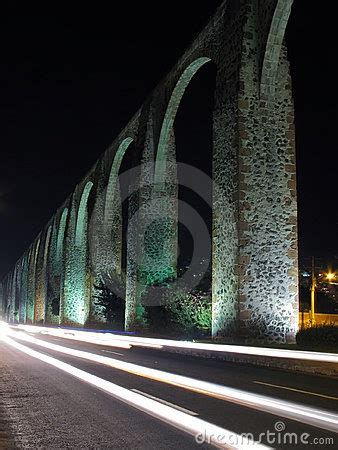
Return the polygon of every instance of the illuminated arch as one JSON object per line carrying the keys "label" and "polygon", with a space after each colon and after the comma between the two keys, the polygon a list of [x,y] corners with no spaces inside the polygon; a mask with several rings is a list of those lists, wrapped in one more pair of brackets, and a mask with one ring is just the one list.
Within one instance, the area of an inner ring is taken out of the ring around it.
{"label": "illuminated arch", "polygon": [[89,181],[86,184],[83,190],[78,210],[76,225],[75,236],[75,247],[81,246],[83,242],[86,235],[87,221],[87,206],[89,195],[93,186],[93,183]]}
{"label": "illuminated arch", "polygon": [[40,255],[38,256],[37,265],[36,286],[35,303],[35,307],[34,318],[35,322],[45,322],[46,314],[47,292],[48,292],[47,287],[48,282],[47,279],[47,258],[50,246],[51,226],[49,226],[45,234],[43,244],[43,248],[41,248]]}
{"label": "illuminated arch", "polygon": [[49,280],[48,267],[48,260],[51,249],[51,247],[52,226],[51,225],[48,227],[45,245],[43,263],[44,288],[44,303],[43,320],[45,324],[47,318],[48,296],[48,284]]}
{"label": "illuminated arch", "polygon": [[28,262],[29,256],[26,252],[22,258],[21,265],[22,269],[21,284],[21,290],[19,314],[20,320],[21,323],[25,323],[26,319],[27,296],[27,286],[28,266]]}
{"label": "illuminated arch", "polygon": [[92,181],[88,181],[83,188],[77,208],[76,207],[77,203],[75,195],[73,198],[67,235],[67,244],[65,247],[65,272],[63,282],[63,287],[62,298],[60,304],[60,323],[74,325],[72,324],[84,325],[88,318],[91,293],[90,277],[90,273],[88,261],[88,243],[87,239],[88,229],[88,201],[93,185]]}
{"label": "illuminated arch", "polygon": [[104,217],[104,230],[109,231],[111,225],[110,220],[113,215],[114,199],[116,191],[116,186],[119,172],[123,158],[126,152],[133,140],[130,136],[121,142],[116,153],[112,164],[108,182],[105,200]]}
{"label": "illuminated arch", "polygon": [[36,270],[37,259],[40,245],[41,240],[40,236],[36,244],[34,255],[34,264]]}
{"label": "illuminated arch", "polygon": [[36,294],[36,284],[37,260],[40,244],[40,235],[38,239],[33,245],[32,244],[28,272],[29,270],[28,277],[28,291],[27,314],[27,320],[33,323],[34,319],[35,296]]}
{"label": "illuminated arch", "polygon": [[286,28],[291,11],[293,0],[278,0],[272,20],[267,42],[262,69],[260,88],[261,95],[265,96],[274,95],[275,91],[276,78],[280,56],[281,51]]}
{"label": "illuminated arch", "polygon": [[56,258],[57,264],[61,264],[60,263],[62,259],[64,243],[66,225],[67,221],[68,213],[68,208],[64,208],[61,217],[58,229],[56,247]]}
{"label": "illuminated arch", "polygon": [[168,145],[175,119],[180,103],[185,91],[192,79],[199,69],[207,63],[211,61],[211,59],[207,57],[200,57],[191,63],[184,71],[176,84],[169,101],[163,121],[158,146],[156,157],[155,172],[154,178],[155,188],[160,188],[163,184],[167,167],[168,149]]}
{"label": "illuminated arch", "polygon": [[43,264],[44,270],[46,267],[47,263],[47,259],[49,250],[50,240],[52,228],[53,227],[49,226],[47,232],[46,236],[44,252]]}

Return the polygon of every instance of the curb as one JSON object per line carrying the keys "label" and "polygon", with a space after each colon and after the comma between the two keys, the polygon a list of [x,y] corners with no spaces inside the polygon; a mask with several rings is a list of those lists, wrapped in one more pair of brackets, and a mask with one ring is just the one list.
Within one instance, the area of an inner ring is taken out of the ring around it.
{"label": "curb", "polygon": [[267,367],[273,369],[281,370],[317,376],[327,376],[335,378],[338,378],[338,364],[326,362],[320,362],[306,361],[294,359],[260,356],[256,356],[226,352],[199,351],[199,350],[188,349],[169,347],[162,347],[159,351],[191,356],[193,357],[218,360],[234,363],[247,364],[258,367]]}

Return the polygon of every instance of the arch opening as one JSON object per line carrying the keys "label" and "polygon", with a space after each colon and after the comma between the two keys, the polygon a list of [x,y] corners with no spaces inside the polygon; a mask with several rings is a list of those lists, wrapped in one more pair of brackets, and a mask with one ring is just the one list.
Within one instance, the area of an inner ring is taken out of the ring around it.
{"label": "arch opening", "polygon": [[[187,311],[182,310],[185,306],[190,310],[191,322],[188,326],[198,333],[198,326],[206,328],[206,321],[200,320],[194,321],[192,312],[201,298],[202,290],[207,298],[202,303],[209,321],[208,334],[211,327],[211,250],[212,216],[212,166],[214,97],[217,68],[209,57],[201,57],[192,62],[182,73],[171,95],[162,124],[155,163],[154,185],[155,199],[159,193],[162,199],[168,197],[168,202],[163,208],[163,216],[157,225],[153,223],[153,229],[151,241],[162,243],[154,249],[153,259],[157,260],[155,278],[155,285],[171,286],[177,275],[178,282],[173,284],[177,292],[171,292],[173,298],[185,298],[181,303],[173,302],[173,307],[166,308],[161,305],[147,308],[150,324],[155,330],[159,323],[165,322],[169,329],[174,320],[178,326],[179,321]],[[208,245],[202,245],[198,242],[200,230],[208,241]],[[192,213],[202,227],[196,234],[197,229],[191,219]]]}

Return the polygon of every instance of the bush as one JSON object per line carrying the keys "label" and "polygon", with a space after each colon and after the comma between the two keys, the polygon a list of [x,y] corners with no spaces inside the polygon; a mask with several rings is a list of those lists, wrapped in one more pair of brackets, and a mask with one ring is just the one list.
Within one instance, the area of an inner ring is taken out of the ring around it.
{"label": "bush", "polygon": [[113,292],[106,286],[105,286],[102,281],[99,284],[94,286],[94,294],[93,296],[95,304],[101,308],[104,316],[108,323],[115,324],[124,324],[124,315],[125,307],[124,300],[117,295]]}
{"label": "bush", "polygon": [[338,327],[334,325],[319,325],[299,330],[296,336],[296,341],[298,345],[315,347],[326,346],[332,347],[337,346],[338,342]]}
{"label": "bush", "polygon": [[147,329],[149,325],[148,314],[145,308],[142,304],[138,304],[136,307],[136,315],[137,321],[136,326],[137,330]]}
{"label": "bush", "polygon": [[204,329],[211,330],[211,297],[201,296],[195,293],[187,293],[182,291],[173,293],[171,298],[169,297],[166,304],[166,308],[170,314],[172,322],[180,329],[185,332],[191,333],[192,331]]}

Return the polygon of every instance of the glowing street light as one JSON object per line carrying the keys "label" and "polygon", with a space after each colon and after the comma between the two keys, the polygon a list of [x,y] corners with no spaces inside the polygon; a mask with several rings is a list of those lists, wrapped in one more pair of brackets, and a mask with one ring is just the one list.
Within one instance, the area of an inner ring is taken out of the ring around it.
{"label": "glowing street light", "polygon": [[317,282],[315,274],[315,272],[314,257],[312,257],[312,273],[311,290],[310,288],[311,294],[311,301],[310,318],[310,322],[313,327],[315,324],[315,297]]}
{"label": "glowing street light", "polygon": [[[310,318],[310,322],[313,327],[315,324],[315,304],[316,288],[318,284],[317,277],[315,276],[315,272],[314,257],[312,257],[312,278],[310,292],[311,290],[311,299]],[[338,283],[333,281],[337,280],[336,279],[336,273],[334,272],[329,271],[329,272],[323,274],[319,273],[319,277],[323,280],[321,277],[323,276],[323,277],[327,283],[331,284],[338,285]]]}
{"label": "glowing street light", "polygon": [[334,280],[336,276],[337,275],[333,272],[329,272],[326,274],[326,278],[328,281],[329,282],[335,281]]}

